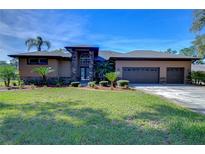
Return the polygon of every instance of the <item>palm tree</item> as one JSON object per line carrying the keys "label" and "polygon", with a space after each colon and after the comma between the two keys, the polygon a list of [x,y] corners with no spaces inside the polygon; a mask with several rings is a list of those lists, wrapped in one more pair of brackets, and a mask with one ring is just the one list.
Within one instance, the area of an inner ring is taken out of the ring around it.
{"label": "palm tree", "polygon": [[205,10],[195,10],[193,14],[194,17],[191,29],[192,32],[200,32],[205,26]]}
{"label": "palm tree", "polygon": [[55,70],[50,67],[36,67],[38,68],[34,68],[33,71],[33,72],[37,73],[42,77],[44,84],[47,84],[47,75]]}
{"label": "palm tree", "polygon": [[200,58],[204,58],[205,54],[205,35],[198,35],[192,43],[196,49],[197,51],[197,53]]}
{"label": "palm tree", "polygon": [[37,47],[37,51],[41,51],[43,45],[44,46],[45,45],[49,49],[51,45],[49,41],[46,41],[41,38],[43,37],[37,36],[36,39],[32,38],[27,39],[25,42],[25,43],[28,48],[28,52],[32,47]]}
{"label": "palm tree", "polygon": [[116,72],[108,72],[110,73],[106,73],[105,76],[111,83],[111,91],[113,89],[114,83],[117,79],[118,75],[118,73]]}

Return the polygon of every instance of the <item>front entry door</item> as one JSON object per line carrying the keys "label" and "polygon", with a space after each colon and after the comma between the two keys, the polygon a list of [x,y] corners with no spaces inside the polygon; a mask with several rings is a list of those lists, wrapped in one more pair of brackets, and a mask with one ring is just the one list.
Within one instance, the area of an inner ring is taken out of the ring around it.
{"label": "front entry door", "polygon": [[87,67],[81,67],[80,70],[81,80],[89,80],[89,68]]}

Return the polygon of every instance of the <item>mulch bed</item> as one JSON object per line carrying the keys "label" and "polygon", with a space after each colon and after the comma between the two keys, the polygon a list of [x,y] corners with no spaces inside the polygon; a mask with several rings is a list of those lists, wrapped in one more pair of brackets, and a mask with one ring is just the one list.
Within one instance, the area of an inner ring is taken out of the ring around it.
{"label": "mulch bed", "polygon": [[112,89],[109,87],[96,86],[95,88],[90,87],[86,86],[84,87],[80,87],[80,89],[91,90],[108,91],[106,90],[113,91],[134,91],[134,89],[128,88],[123,88],[115,87]]}

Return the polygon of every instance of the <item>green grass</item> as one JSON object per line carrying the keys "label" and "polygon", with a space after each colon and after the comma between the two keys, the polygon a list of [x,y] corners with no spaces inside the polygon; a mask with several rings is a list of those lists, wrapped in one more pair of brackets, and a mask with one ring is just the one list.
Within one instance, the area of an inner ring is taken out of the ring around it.
{"label": "green grass", "polygon": [[192,112],[187,109],[181,107],[159,97],[146,94],[138,91],[122,92],[83,90],[76,88],[44,88],[33,90],[24,90],[5,92],[0,92],[0,144],[205,144],[205,116]]}

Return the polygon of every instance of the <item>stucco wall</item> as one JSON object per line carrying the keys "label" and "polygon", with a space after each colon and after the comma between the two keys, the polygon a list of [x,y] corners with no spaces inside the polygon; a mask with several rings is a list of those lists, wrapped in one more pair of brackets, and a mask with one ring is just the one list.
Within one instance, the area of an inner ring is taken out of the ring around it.
{"label": "stucco wall", "polygon": [[71,61],[65,60],[59,60],[59,76],[62,77],[71,77]]}
{"label": "stucco wall", "polygon": [[183,67],[185,72],[184,76],[185,80],[184,80],[185,82],[188,74],[191,70],[191,61],[128,61],[116,60],[115,65],[115,69],[120,73],[119,76],[121,79],[122,77],[122,68],[125,67],[159,67],[160,69],[160,78],[165,78],[166,80],[167,72],[167,67]]}
{"label": "stucco wall", "polygon": [[32,71],[33,69],[34,68],[42,66],[48,67],[52,67],[54,70],[54,72],[48,74],[48,77],[70,77],[71,72],[70,61],[65,61],[54,59],[48,59],[48,65],[28,65],[27,62],[27,58],[19,58],[19,72],[21,77],[38,77],[40,76],[36,73]]}

